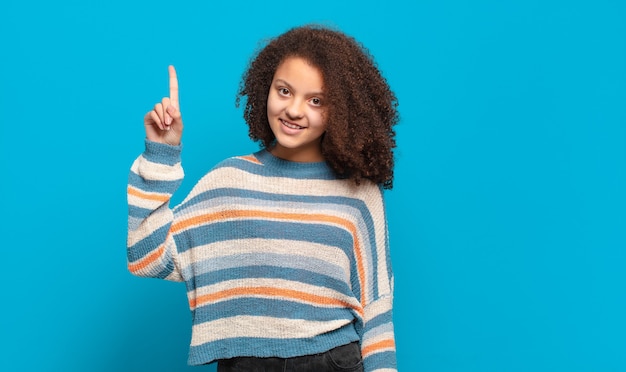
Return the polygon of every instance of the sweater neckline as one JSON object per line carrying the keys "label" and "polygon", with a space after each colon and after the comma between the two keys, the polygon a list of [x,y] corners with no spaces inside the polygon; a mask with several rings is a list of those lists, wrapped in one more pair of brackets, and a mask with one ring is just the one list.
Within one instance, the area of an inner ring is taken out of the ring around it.
{"label": "sweater neckline", "polygon": [[282,159],[275,156],[267,149],[263,149],[253,154],[268,170],[276,171],[287,177],[302,178],[336,178],[330,166],[325,161],[317,162],[298,162]]}

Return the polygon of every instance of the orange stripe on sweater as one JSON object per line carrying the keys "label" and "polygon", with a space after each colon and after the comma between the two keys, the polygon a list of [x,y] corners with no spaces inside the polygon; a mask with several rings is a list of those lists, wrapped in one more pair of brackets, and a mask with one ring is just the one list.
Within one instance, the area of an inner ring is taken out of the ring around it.
{"label": "orange stripe on sweater", "polygon": [[248,156],[239,156],[239,158],[250,162],[258,164],[262,164],[257,158],[251,155],[246,155]]}
{"label": "orange stripe on sweater", "polygon": [[153,201],[166,202],[170,199],[170,195],[154,194],[150,193],[152,194],[145,193],[135,188],[133,188],[129,186],[127,189],[127,193],[130,195],[138,197],[142,199],[149,200]]}
{"label": "orange stripe on sweater", "polygon": [[248,218],[277,219],[295,221],[306,221],[331,223],[343,226],[351,233],[354,239],[354,247],[358,273],[361,286],[361,293],[360,297],[362,306],[368,303],[365,297],[366,295],[365,272],[360,243],[357,234],[357,229],[355,225],[349,221],[339,217],[321,214],[311,214],[283,213],[267,211],[245,210],[227,210],[221,212],[201,215],[182,220],[173,225],[171,231],[173,233],[192,227],[216,221],[237,218]]}
{"label": "orange stripe on sweater", "polygon": [[338,299],[310,294],[305,292],[288,289],[284,289],[272,287],[238,287],[200,296],[195,299],[190,299],[189,304],[192,309],[207,303],[214,302],[238,296],[267,296],[284,298],[289,299],[294,299],[310,303],[322,305],[338,305],[342,307],[346,307],[351,308],[363,316],[363,312],[360,307],[356,307],[347,302]]}
{"label": "orange stripe on sweater", "polygon": [[130,272],[134,273],[139,271],[143,269],[155,261],[164,254],[164,246],[162,245],[156,250],[144,257],[134,263],[128,263],[128,268]]}
{"label": "orange stripe on sweater", "polygon": [[386,339],[367,346],[362,349],[362,354],[364,357],[384,349],[395,348],[395,343],[393,339]]}

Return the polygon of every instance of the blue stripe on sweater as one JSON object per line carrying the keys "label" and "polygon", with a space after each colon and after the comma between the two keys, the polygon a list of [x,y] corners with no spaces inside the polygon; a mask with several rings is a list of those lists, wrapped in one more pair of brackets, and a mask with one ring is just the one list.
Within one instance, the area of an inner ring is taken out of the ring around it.
{"label": "blue stripe on sweater", "polygon": [[389,310],[371,319],[367,322],[367,326],[368,328],[372,328],[385,324],[392,322],[392,314],[391,310]]}
{"label": "blue stripe on sweater", "polygon": [[180,254],[193,247],[231,240],[259,239],[269,239],[288,240],[309,242],[342,248],[348,257],[352,256],[353,246],[352,234],[343,229],[332,225],[252,219],[243,219],[219,222],[203,225],[188,229],[174,236],[177,246],[181,248]]}
{"label": "blue stripe on sweater", "polygon": [[130,204],[128,208],[129,218],[139,219],[140,221],[138,222],[143,222],[143,221],[146,217],[154,211],[151,209],[143,208],[131,205]]}
{"label": "blue stripe on sweater", "polygon": [[364,358],[364,366],[367,371],[371,371],[379,369],[391,368],[392,369],[396,368],[396,353],[393,351],[383,351],[385,352],[376,353]]}
{"label": "blue stripe on sweater", "polygon": [[274,357],[280,357],[284,358],[321,353],[338,346],[359,340],[352,325],[348,324],[340,329],[310,338],[288,338],[284,339],[270,338],[241,337],[222,339],[201,345],[190,347],[189,364],[194,365],[203,364],[218,358],[223,359],[239,356]]}
{"label": "blue stripe on sweater", "polygon": [[145,139],[145,150],[142,156],[151,162],[156,163],[172,166],[180,162],[180,157],[182,146],[173,146],[156,142]]}
{"label": "blue stripe on sweater", "polygon": [[302,203],[306,205],[313,205],[317,204],[326,205],[338,205],[343,207],[348,206],[359,210],[364,219],[373,225],[372,218],[366,205],[362,200],[340,196],[293,195],[289,194],[279,194],[245,189],[233,188],[219,188],[208,190],[197,195],[176,207],[176,213],[182,212],[187,208],[195,204],[222,197],[233,198],[242,198],[246,200],[255,199],[266,202],[265,204],[269,206],[276,202]]}
{"label": "blue stripe on sweater", "polygon": [[354,318],[352,311],[346,308],[331,308],[316,306],[309,304],[298,302],[273,298],[269,299],[249,297],[242,297],[204,305],[192,311],[192,316],[196,324],[217,320],[233,314],[255,316],[266,316],[275,318],[294,319],[305,319],[308,321],[332,321],[344,319],[350,321]]}
{"label": "blue stripe on sweater", "polygon": [[143,178],[134,172],[130,172],[128,182],[131,186],[135,187],[141,190],[147,190],[150,192],[173,194],[181,184],[182,180],[183,179],[167,181],[159,180],[148,180]]}
{"label": "blue stripe on sweater", "polygon": [[266,278],[281,279],[322,287],[331,288],[350,297],[354,296],[346,282],[325,275],[321,275],[312,271],[295,269],[266,265],[260,265],[256,266],[246,266],[219,270],[196,276],[194,281],[197,288],[211,285],[229,280],[250,279],[261,279]]}
{"label": "blue stripe on sweater", "polygon": [[243,253],[214,257],[199,261],[194,266],[192,271],[191,266],[184,269],[185,273],[190,274],[200,275],[218,270],[222,270],[244,266],[266,264],[279,267],[297,269],[308,270],[323,275],[329,276],[337,280],[345,281],[346,274],[341,267],[333,262],[317,258],[299,255],[297,251],[292,254],[284,254],[260,252]]}
{"label": "blue stripe on sweater", "polygon": [[293,179],[306,179],[333,180],[337,179],[331,168],[324,164],[314,163],[297,163],[278,161],[284,165],[279,167],[271,166],[275,164],[261,164],[253,163],[237,157],[227,159],[216,165],[213,169],[226,168],[234,168],[239,169],[245,172],[261,176],[282,177]]}
{"label": "blue stripe on sweater", "polygon": [[369,323],[368,325],[368,329],[363,336],[366,339],[373,338],[386,333],[392,334],[394,330],[393,328],[393,324],[391,323],[387,323],[371,329],[370,328]]}
{"label": "blue stripe on sweater", "polygon": [[160,272],[154,276],[157,278],[163,279],[165,278],[173,272],[174,268],[173,262],[171,260],[167,260],[166,266],[159,271]]}
{"label": "blue stripe on sweater", "polygon": [[129,261],[133,262],[147,255],[153,251],[161,245],[165,241],[170,225],[168,224],[151,233],[150,235],[140,240],[136,243],[128,248],[127,252]]}

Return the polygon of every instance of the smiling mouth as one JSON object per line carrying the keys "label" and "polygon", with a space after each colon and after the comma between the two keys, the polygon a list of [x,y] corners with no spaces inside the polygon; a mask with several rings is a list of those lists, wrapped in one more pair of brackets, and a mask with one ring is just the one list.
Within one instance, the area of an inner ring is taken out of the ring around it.
{"label": "smiling mouth", "polygon": [[289,128],[294,129],[305,129],[305,127],[300,126],[286,121],[282,119],[279,119],[282,124]]}

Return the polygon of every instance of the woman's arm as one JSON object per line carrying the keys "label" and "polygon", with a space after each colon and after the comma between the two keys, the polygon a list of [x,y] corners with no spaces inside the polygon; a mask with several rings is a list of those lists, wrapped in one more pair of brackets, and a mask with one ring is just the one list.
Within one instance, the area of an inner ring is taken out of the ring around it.
{"label": "woman's arm", "polygon": [[367,196],[365,200],[371,220],[371,224],[366,223],[371,244],[369,253],[373,271],[370,277],[366,291],[369,295],[363,309],[363,315],[362,328],[358,330],[361,337],[361,349],[365,371],[389,372],[397,370],[395,340],[392,311],[393,305],[393,275],[390,256],[387,224],[382,189],[378,189]]}
{"label": "woman's arm", "polygon": [[127,251],[129,269],[134,275],[162,278],[173,280],[183,280],[175,264],[176,252],[175,242],[169,232],[173,219],[173,214],[169,207],[170,198],[183,180],[183,172],[180,161],[181,141],[183,126],[181,113],[179,107],[177,74],[173,66],[169,66],[169,97],[165,97],[144,116],[144,124],[146,132],[146,148],[143,154],[136,159],[131,168],[127,189],[129,209]]}

